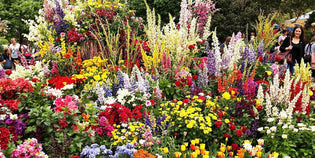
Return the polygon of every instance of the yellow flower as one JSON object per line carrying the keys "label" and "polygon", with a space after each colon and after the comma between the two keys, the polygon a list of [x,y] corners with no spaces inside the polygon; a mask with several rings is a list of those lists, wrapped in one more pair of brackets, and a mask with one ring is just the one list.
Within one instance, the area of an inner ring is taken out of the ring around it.
{"label": "yellow flower", "polygon": [[269,77],[272,73],[272,71],[265,71]]}
{"label": "yellow flower", "polygon": [[232,97],[231,96],[228,92],[224,92],[222,95],[222,98],[228,100]]}
{"label": "yellow flower", "polygon": [[259,150],[256,154],[257,157],[260,158],[262,156],[262,152],[260,151]]}
{"label": "yellow flower", "polygon": [[313,96],[313,93],[310,89],[309,94],[311,96]]}
{"label": "yellow flower", "polygon": [[199,144],[199,139],[195,139],[195,143],[198,144]]}
{"label": "yellow flower", "polygon": [[95,75],[93,78],[97,81],[101,79],[100,75]]}
{"label": "yellow flower", "polygon": [[195,142],[195,140],[191,140],[191,144],[193,145],[197,144]]}
{"label": "yellow flower", "polygon": [[201,150],[205,149],[205,144],[200,144],[200,148]]}
{"label": "yellow flower", "polygon": [[229,124],[228,123],[230,122],[229,119],[225,119],[225,123]]}
{"label": "yellow flower", "polygon": [[186,146],[185,145],[181,145],[181,148],[180,148],[183,153],[186,149]]}
{"label": "yellow flower", "polygon": [[167,154],[169,153],[169,151],[168,147],[164,147],[163,150],[164,153]]}

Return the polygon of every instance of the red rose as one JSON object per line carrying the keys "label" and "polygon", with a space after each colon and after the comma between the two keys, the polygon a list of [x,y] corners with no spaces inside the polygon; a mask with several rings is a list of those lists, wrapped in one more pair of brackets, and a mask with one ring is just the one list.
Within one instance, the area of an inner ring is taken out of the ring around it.
{"label": "red rose", "polygon": [[236,126],[233,124],[232,123],[229,127],[230,130],[232,131],[236,129]]}
{"label": "red rose", "polygon": [[224,134],[223,137],[226,138],[230,138],[230,135],[228,134]]}
{"label": "red rose", "polygon": [[216,125],[219,129],[222,125],[222,122],[220,121],[216,121],[215,123],[215,127]]}
{"label": "red rose", "polygon": [[194,80],[198,79],[198,76],[197,75],[193,75],[192,77]]}
{"label": "red rose", "polygon": [[190,101],[187,99],[183,99],[183,103],[188,103]]}
{"label": "red rose", "polygon": [[194,49],[195,46],[194,45],[190,45],[187,47],[191,50]]}
{"label": "red rose", "polygon": [[175,81],[175,85],[178,86],[181,84],[180,81]]}
{"label": "red rose", "polygon": [[241,126],[241,130],[244,132],[248,131],[247,130],[247,128],[245,126]]}
{"label": "red rose", "polygon": [[239,137],[241,137],[243,134],[242,130],[237,129],[236,131],[236,135]]}

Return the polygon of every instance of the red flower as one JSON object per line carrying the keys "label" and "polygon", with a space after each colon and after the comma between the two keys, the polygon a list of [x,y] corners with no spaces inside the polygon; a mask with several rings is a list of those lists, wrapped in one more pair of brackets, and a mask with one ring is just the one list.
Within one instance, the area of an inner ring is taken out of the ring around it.
{"label": "red flower", "polygon": [[195,48],[195,46],[194,45],[190,45],[187,47],[191,50]]}
{"label": "red flower", "polygon": [[236,126],[233,124],[232,123],[229,127],[230,130],[232,131],[236,129]]}
{"label": "red flower", "polygon": [[197,75],[193,75],[192,77],[194,80],[198,79],[198,76]]}
{"label": "red flower", "polygon": [[36,78],[32,78],[31,80],[32,82],[36,82],[40,81],[40,80]]}
{"label": "red flower", "polygon": [[223,116],[223,114],[224,113],[220,112],[216,114],[220,115],[218,116],[221,117]]}
{"label": "red flower", "polygon": [[12,71],[10,70],[6,70],[5,73],[5,74],[9,75],[12,74]]}
{"label": "red flower", "polygon": [[263,61],[263,57],[260,56],[255,59],[258,59],[261,63]]}
{"label": "red flower", "polygon": [[222,122],[220,121],[216,121],[215,123],[215,127],[216,125],[219,129],[222,125]]}
{"label": "red flower", "polygon": [[275,57],[275,61],[280,62],[281,60],[281,56],[280,58],[277,54]]}
{"label": "red flower", "polygon": [[0,144],[0,148],[3,150],[7,149],[10,137],[10,133],[9,129],[5,128],[6,127],[1,127],[0,130],[0,134],[1,132],[0,137],[0,141],[1,139]]}
{"label": "red flower", "polygon": [[186,81],[186,79],[185,78],[181,78],[181,82],[185,83]]}
{"label": "red flower", "polygon": [[230,135],[228,134],[224,134],[223,137],[226,138],[230,138]]}
{"label": "red flower", "polygon": [[242,130],[237,129],[236,131],[236,135],[239,137],[241,137],[243,134]]}
{"label": "red flower", "polygon": [[196,149],[195,145],[191,144],[190,146],[191,150],[195,150]]}
{"label": "red flower", "polygon": [[62,127],[60,128],[64,128],[68,126],[68,124],[65,120],[64,118],[63,120],[59,120],[59,125]]}
{"label": "red flower", "polygon": [[258,112],[259,111],[263,109],[263,106],[259,105],[257,108]]}
{"label": "red flower", "polygon": [[247,130],[247,128],[245,126],[241,126],[241,130],[244,132],[248,131]]}
{"label": "red flower", "polygon": [[153,104],[154,106],[155,101],[156,100],[152,99],[150,101],[152,106]]}
{"label": "red flower", "polygon": [[183,99],[183,103],[188,103],[190,101],[187,99]]}
{"label": "red flower", "polygon": [[232,144],[232,149],[235,150],[239,150],[241,148],[237,145],[239,144]]}
{"label": "red flower", "polygon": [[69,157],[71,158],[82,158],[80,156],[74,155],[74,156]]}
{"label": "red flower", "polygon": [[178,86],[181,84],[180,81],[175,81],[175,85]]}
{"label": "red flower", "polygon": [[177,136],[179,134],[176,132],[175,131],[174,136]]}

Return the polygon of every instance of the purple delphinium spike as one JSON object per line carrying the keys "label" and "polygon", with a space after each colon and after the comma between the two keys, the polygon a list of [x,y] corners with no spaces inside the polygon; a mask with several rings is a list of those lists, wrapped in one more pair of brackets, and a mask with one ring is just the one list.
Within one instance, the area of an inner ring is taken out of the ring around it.
{"label": "purple delphinium spike", "polygon": [[244,58],[242,59],[247,60],[245,59],[249,57],[249,50],[247,46],[244,48],[243,57]]}
{"label": "purple delphinium spike", "polygon": [[256,61],[256,53],[253,48],[250,48],[248,60],[248,64],[251,65]]}
{"label": "purple delphinium spike", "polygon": [[206,65],[208,70],[208,74],[211,75],[215,75],[215,74],[217,70],[216,65],[216,61],[214,53],[210,50],[207,52],[207,65]]}
{"label": "purple delphinium spike", "polygon": [[263,41],[261,41],[260,44],[259,48],[257,50],[257,56],[261,56],[262,58],[263,54]]}

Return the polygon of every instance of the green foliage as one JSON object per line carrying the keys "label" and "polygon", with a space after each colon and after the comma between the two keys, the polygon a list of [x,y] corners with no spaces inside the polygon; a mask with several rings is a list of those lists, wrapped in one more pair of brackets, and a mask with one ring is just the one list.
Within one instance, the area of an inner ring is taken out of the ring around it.
{"label": "green foliage", "polygon": [[313,13],[309,15],[309,18],[306,22],[307,27],[308,26],[312,26],[310,25],[315,22],[315,10]]}
{"label": "green foliage", "polygon": [[37,15],[38,11],[41,7],[44,1],[40,0],[26,0],[28,1],[20,0],[13,0],[15,1],[9,0],[0,0],[0,8],[1,12],[0,13],[0,17],[4,19],[2,20],[7,20],[10,22],[9,27],[10,29],[7,35],[7,39],[15,37],[18,40],[22,38],[22,34],[24,33],[28,33],[29,32],[28,27],[22,20],[23,19],[35,19],[35,15]]}
{"label": "green foliage", "polygon": [[[148,4],[150,8],[154,8],[156,13],[158,13],[161,17],[161,25],[167,24],[169,21],[169,13],[173,16],[171,17],[175,17],[175,21],[178,22],[179,17],[180,13],[180,5],[181,1],[179,0],[147,0],[147,4]],[[138,1],[130,1],[128,2],[131,10],[136,10],[136,15],[137,17],[141,17],[144,19],[146,19],[146,6],[144,2],[144,0],[140,0]]]}
{"label": "green foliage", "polygon": [[0,37],[0,53],[4,52],[3,51],[3,45],[8,44],[9,44],[9,41],[4,38],[6,37]]}

